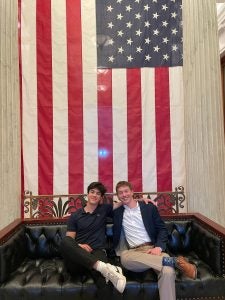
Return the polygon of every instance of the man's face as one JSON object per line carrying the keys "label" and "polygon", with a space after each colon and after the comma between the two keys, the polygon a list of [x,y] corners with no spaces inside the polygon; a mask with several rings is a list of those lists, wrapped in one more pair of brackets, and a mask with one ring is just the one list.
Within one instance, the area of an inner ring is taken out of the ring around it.
{"label": "man's face", "polygon": [[124,203],[122,204],[127,204],[131,202],[133,199],[133,190],[129,189],[131,188],[127,186],[122,186],[120,187],[119,187],[117,191],[117,195],[119,199],[120,200]]}
{"label": "man's face", "polygon": [[101,193],[98,189],[94,188],[95,189],[90,189],[87,196],[88,198],[88,202],[91,204],[98,204],[102,198]]}

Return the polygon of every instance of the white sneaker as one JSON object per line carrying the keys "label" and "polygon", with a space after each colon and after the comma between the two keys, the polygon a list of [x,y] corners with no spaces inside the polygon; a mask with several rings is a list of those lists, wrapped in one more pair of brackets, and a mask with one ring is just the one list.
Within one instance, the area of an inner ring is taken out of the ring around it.
{"label": "white sneaker", "polygon": [[108,263],[106,264],[107,268],[107,274],[105,275],[106,281],[107,283],[109,279],[110,280],[116,289],[121,293],[123,293],[124,290],[126,285],[126,277],[122,274],[122,270],[120,267],[112,265]]}

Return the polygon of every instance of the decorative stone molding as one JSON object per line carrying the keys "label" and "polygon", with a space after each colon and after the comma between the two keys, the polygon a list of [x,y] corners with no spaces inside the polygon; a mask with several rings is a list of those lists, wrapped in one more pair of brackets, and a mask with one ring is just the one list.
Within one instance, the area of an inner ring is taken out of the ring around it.
{"label": "decorative stone molding", "polygon": [[217,10],[218,16],[218,26],[219,44],[219,48],[221,57],[225,55],[225,3],[221,4],[218,8],[218,12]]}

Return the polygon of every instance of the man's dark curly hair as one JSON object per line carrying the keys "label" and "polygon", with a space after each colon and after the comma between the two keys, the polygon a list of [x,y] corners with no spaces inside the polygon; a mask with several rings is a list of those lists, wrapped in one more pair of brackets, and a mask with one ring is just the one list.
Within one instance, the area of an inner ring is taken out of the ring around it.
{"label": "man's dark curly hair", "polygon": [[103,195],[104,197],[104,193],[105,194],[107,190],[105,186],[100,182],[92,182],[87,188],[87,192],[88,194],[90,190],[93,189],[98,189],[100,192],[102,197]]}

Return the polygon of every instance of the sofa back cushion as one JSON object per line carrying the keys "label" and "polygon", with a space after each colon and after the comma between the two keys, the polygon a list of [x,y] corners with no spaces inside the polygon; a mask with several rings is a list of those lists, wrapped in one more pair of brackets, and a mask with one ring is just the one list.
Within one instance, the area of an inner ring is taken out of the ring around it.
{"label": "sofa back cushion", "polygon": [[[192,253],[199,258],[208,264],[216,274],[222,275],[221,239],[217,236],[206,229],[203,226],[192,220],[178,221],[169,220],[165,222],[169,233],[168,252],[171,255],[176,256],[180,254],[184,255]],[[31,225],[25,227],[25,238],[26,240],[28,257],[33,258],[52,258],[61,256],[59,250],[59,246],[63,237],[66,235],[66,225],[58,224],[60,225],[52,224],[47,225]],[[107,225],[108,246],[107,253],[111,256],[114,252],[112,248],[112,223]]]}
{"label": "sofa back cushion", "polygon": [[60,244],[63,237],[65,236],[66,232],[66,225],[58,225],[54,224],[52,225],[39,225],[33,226],[35,225],[26,226],[25,231],[25,235],[27,246],[28,253],[28,257],[33,258],[49,258],[56,257],[60,256],[59,247]]}
{"label": "sofa back cushion", "polygon": [[192,221],[188,221],[166,221],[166,226],[168,230],[169,235],[168,244],[168,252],[173,254],[175,255],[188,253],[191,249],[192,248],[191,241],[191,237],[193,225]]}

